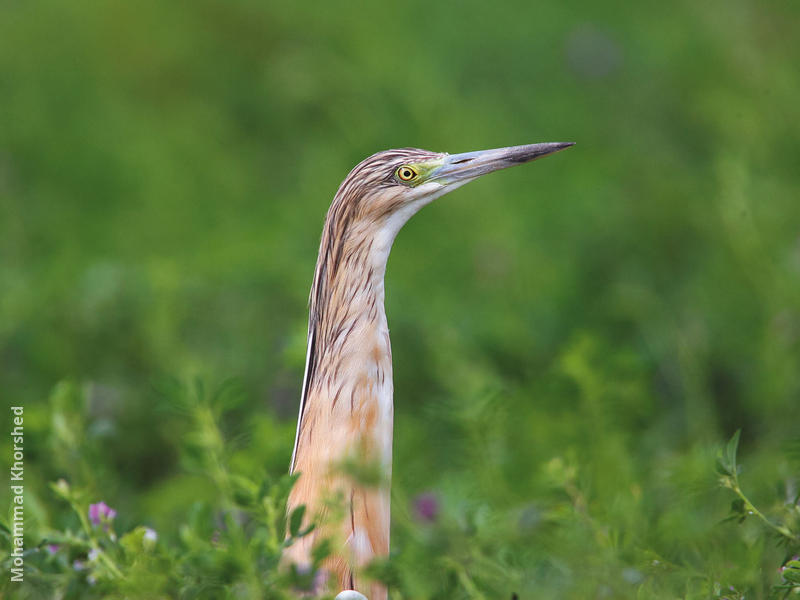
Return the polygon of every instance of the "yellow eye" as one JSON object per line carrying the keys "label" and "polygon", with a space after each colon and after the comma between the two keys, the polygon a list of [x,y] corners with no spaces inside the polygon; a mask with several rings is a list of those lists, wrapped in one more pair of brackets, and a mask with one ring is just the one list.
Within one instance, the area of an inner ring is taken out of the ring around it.
{"label": "yellow eye", "polygon": [[410,181],[417,177],[417,172],[412,168],[408,166],[402,166],[397,169],[396,174],[398,178],[402,181]]}

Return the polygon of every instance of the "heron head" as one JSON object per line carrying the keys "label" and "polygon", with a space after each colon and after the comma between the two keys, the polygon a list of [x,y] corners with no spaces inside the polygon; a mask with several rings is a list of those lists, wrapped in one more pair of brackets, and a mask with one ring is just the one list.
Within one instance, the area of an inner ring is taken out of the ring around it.
{"label": "heron head", "polygon": [[354,168],[339,188],[332,210],[338,205],[347,205],[349,215],[364,224],[376,226],[393,237],[406,221],[421,208],[435,199],[487,173],[524,163],[552,154],[573,145],[570,141],[525,145],[455,154],[437,153],[411,148],[383,151],[369,157]]}

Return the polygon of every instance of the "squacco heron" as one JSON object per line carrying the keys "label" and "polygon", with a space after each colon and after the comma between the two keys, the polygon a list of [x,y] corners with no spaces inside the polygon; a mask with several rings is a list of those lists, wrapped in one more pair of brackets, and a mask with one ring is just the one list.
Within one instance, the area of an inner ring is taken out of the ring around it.
{"label": "squacco heron", "polygon": [[[305,521],[318,520],[318,528],[288,548],[286,559],[302,567],[311,567],[311,547],[322,537],[333,539],[333,553],[323,564],[321,587],[362,591],[372,600],[385,600],[388,591],[378,583],[362,582],[362,570],[372,559],[389,554],[393,416],[393,389],[390,338],[384,307],[384,277],[388,256],[394,240],[400,229],[415,213],[435,199],[487,173],[537,159],[569,147],[573,143],[541,143],[451,155],[410,148],[379,152],[359,163],[343,181],[332,202],[325,221],[310,296],[307,357],[294,450],[289,471],[301,473],[289,497],[288,511],[306,505]],[[368,485],[345,466],[375,467],[382,476]],[[337,498],[344,511],[333,518],[331,508]]]}

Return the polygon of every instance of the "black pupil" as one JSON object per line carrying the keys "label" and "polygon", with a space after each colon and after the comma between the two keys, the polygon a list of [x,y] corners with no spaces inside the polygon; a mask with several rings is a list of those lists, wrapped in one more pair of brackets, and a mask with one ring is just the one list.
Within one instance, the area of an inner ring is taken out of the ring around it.
{"label": "black pupil", "polygon": [[402,173],[402,176],[407,179],[410,179],[412,175],[410,169],[404,169]]}

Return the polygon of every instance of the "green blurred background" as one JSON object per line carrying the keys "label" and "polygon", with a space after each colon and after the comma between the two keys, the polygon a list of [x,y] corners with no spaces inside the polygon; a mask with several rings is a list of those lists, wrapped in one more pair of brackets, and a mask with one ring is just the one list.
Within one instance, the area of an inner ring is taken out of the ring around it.
{"label": "green blurred background", "polygon": [[[162,411],[156,382],[165,377],[201,377],[211,387],[234,376],[245,392],[224,425],[240,442],[233,458],[242,468],[280,474],[288,467],[305,352],[306,304],[324,213],[340,181],[359,160],[380,149],[411,146],[450,153],[542,141],[576,141],[578,146],[541,162],[487,177],[431,205],[409,223],[397,238],[387,274],[387,312],[393,336],[396,418],[394,488],[398,561],[418,566],[418,598],[435,595],[437,574],[426,574],[411,499],[425,490],[437,496],[443,517],[473,532],[480,556],[459,558],[488,597],[634,597],[679,597],[692,578],[762,594],[776,576],[782,552],[746,526],[720,525],[732,497],[717,488],[713,467],[715,448],[742,427],[743,481],[755,500],[776,507],[798,482],[800,400],[800,8],[796,1],[626,2],[294,3],[248,0],[61,2],[0,1],[0,397],[26,408],[29,518],[55,527],[62,511],[45,484],[70,473],[70,455],[55,451],[51,439],[59,381],[81,387],[94,472],[85,481],[129,523],[149,522],[168,538],[190,501],[207,493],[205,480],[182,469],[177,448],[182,419]],[[509,570],[481,577],[480,559],[487,556]]]}

